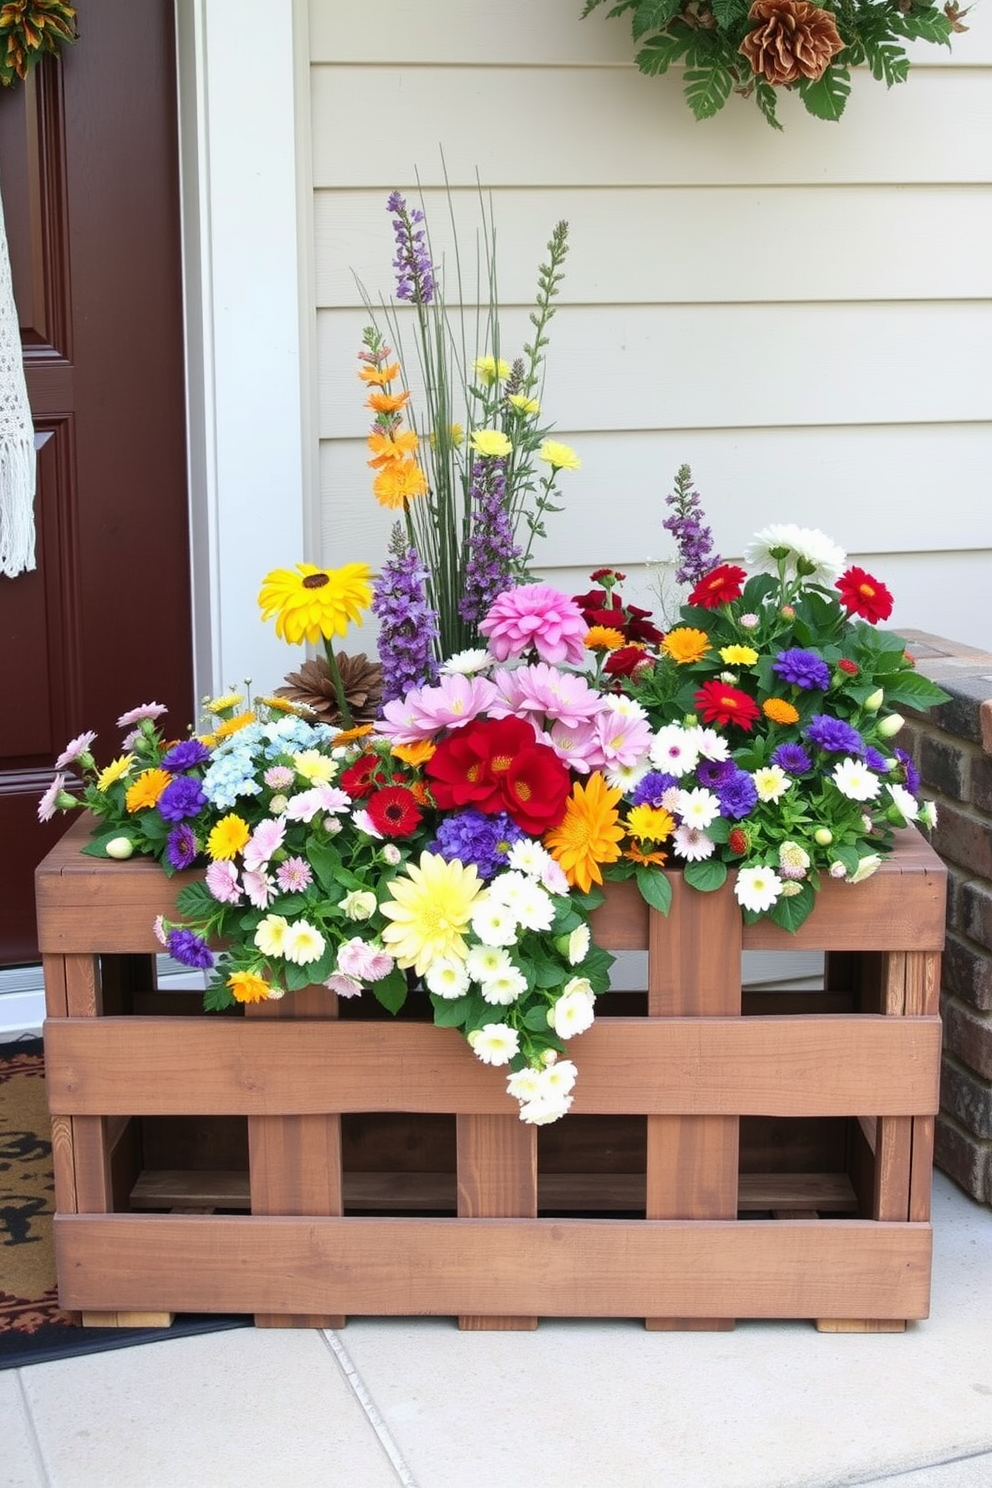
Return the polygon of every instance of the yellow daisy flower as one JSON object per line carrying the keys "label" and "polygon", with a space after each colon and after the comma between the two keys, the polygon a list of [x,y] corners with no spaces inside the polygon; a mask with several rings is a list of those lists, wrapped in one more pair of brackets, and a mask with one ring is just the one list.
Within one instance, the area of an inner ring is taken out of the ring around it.
{"label": "yellow daisy flower", "polygon": [[245,698],[243,694],[232,692],[210,700],[206,700],[204,704],[205,710],[214,717],[244,704]]}
{"label": "yellow daisy flower", "polygon": [[381,505],[391,509],[404,509],[408,500],[426,494],[428,489],[427,479],[417,462],[411,458],[390,463],[379,471],[373,483],[373,493]]}
{"label": "yellow daisy flower", "polygon": [[498,360],[492,356],[484,356],[474,361],[474,370],[481,381],[487,386],[492,386],[497,380],[502,381],[509,376],[511,369],[509,364],[503,359]]}
{"label": "yellow daisy flower", "polygon": [[415,767],[423,764],[433,757],[436,747],[430,740],[419,740],[409,744],[393,744],[390,751],[392,755],[407,764]]}
{"label": "yellow daisy flower", "polygon": [[770,697],[762,703],[762,710],[766,717],[772,722],[784,725],[789,725],[798,721],[799,714],[794,705],[786,700],[774,697]]}
{"label": "yellow daisy flower", "polygon": [[371,570],[366,563],[352,563],[337,569],[323,569],[310,564],[300,563],[295,570],[273,570],[264,579],[258,599],[264,621],[275,618],[276,631],[280,638],[296,646],[306,640],[313,644],[336,635],[344,637],[349,622],[362,623],[362,611],[371,605]]}
{"label": "yellow daisy flower", "polygon": [[490,457],[504,457],[509,455],[512,451],[513,446],[510,440],[502,431],[491,429],[480,429],[474,431],[471,437],[471,443],[473,450],[481,456]]}
{"label": "yellow daisy flower", "polygon": [[100,772],[96,781],[97,788],[101,793],[105,793],[111,785],[128,774],[134,761],[135,757],[132,753],[127,753],[111,763]]}
{"label": "yellow daisy flower", "polygon": [[587,786],[578,781],[573,787],[562,822],[545,835],[545,845],[564,871],[569,882],[587,893],[594,882],[602,883],[601,864],[615,862],[621,855],[620,843],[625,831],[618,823],[616,804],[622,796],[622,789],[608,787],[602,775],[597,771],[590,774]]}
{"label": "yellow daisy flower", "polygon": [[662,807],[655,807],[645,804],[632,807],[628,814],[626,824],[628,832],[637,839],[664,842],[675,829],[675,821],[668,811]]}
{"label": "yellow daisy flower", "polygon": [[554,470],[560,469],[577,470],[581,468],[581,460],[570,446],[555,441],[545,440],[540,447],[537,454],[537,458],[551,465]]}
{"label": "yellow daisy flower", "polygon": [[339,770],[339,763],[316,748],[297,752],[292,755],[293,766],[299,775],[313,786],[327,785],[335,778]]}
{"label": "yellow daisy flower", "polygon": [[152,807],[156,804],[172,777],[168,771],[160,768],[152,768],[144,770],[128,788],[125,797],[126,809],[131,813]]}
{"label": "yellow daisy flower", "polygon": [[231,736],[256,720],[255,712],[247,711],[236,715],[221,722],[215,729],[214,738],[219,741]]}
{"label": "yellow daisy flower", "polygon": [[759,658],[759,653],[751,647],[737,644],[731,644],[721,648],[719,654],[722,660],[729,665],[753,665]]}
{"label": "yellow daisy flower", "polygon": [[621,631],[615,628],[599,625],[595,625],[590,628],[585,637],[584,642],[585,649],[612,651],[622,648],[626,643]]}
{"label": "yellow daisy flower", "polygon": [[244,1003],[255,1003],[269,999],[271,989],[268,983],[261,977],[251,972],[233,972],[226,982],[231,990],[237,1002]]}
{"label": "yellow daisy flower", "polygon": [[702,659],[710,648],[708,635],[703,631],[690,627],[682,626],[669,631],[662,643],[662,649],[678,664],[693,663]]}
{"label": "yellow daisy flower", "polygon": [[210,832],[207,842],[207,853],[213,861],[232,860],[244,847],[250,838],[250,830],[244,820],[235,814],[230,814],[220,820]]}
{"label": "yellow daisy flower", "polygon": [[507,397],[507,402],[520,413],[530,416],[540,413],[540,401],[524,394],[512,394]]}
{"label": "yellow daisy flower", "polygon": [[418,975],[425,975],[436,960],[464,962],[468,949],[464,933],[468,929],[473,907],[483,888],[475,865],[466,865],[455,859],[449,861],[436,854],[423,852],[418,864],[411,863],[389,885],[391,897],[380,905],[381,912],[390,922],[382,932],[382,941],[402,969],[413,968]]}

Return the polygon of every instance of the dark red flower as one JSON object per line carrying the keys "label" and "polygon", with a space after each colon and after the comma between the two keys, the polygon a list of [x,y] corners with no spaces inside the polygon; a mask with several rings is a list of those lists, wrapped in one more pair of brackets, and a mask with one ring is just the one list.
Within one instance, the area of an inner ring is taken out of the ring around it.
{"label": "dark red flower", "polygon": [[618,677],[628,677],[634,675],[641,667],[652,664],[653,659],[640,645],[628,645],[608,654],[604,669],[607,675]]}
{"label": "dark red flower", "polygon": [[562,820],[571,783],[568,771],[551,747],[538,742],[533,727],[523,719],[509,717],[501,719],[478,719],[457,730],[440,743],[425,767],[437,805],[443,810],[472,806],[486,815],[506,811],[518,826],[535,836]]}
{"label": "dark red flower", "polygon": [[504,808],[516,825],[532,836],[539,836],[560,823],[564,816],[571,787],[570,773],[552,748],[536,741],[515,755],[501,778],[501,786]]}
{"label": "dark red flower", "polygon": [[373,751],[360,756],[340,777],[339,785],[354,800],[364,799],[377,787],[387,784],[388,777],[382,766],[382,760]]}
{"label": "dark red flower", "polygon": [[579,608],[588,627],[599,626],[618,630],[627,642],[660,643],[664,634],[650,621],[651,611],[634,605],[626,605],[617,591],[608,595],[603,589],[593,589],[584,594],[572,596],[574,602]]}
{"label": "dark red flower", "polygon": [[752,698],[740,690],[716,680],[712,680],[705,683],[694,695],[694,703],[704,722],[724,725],[734,723],[749,732],[760,715],[760,711]]}
{"label": "dark red flower", "polygon": [[627,619],[622,629],[626,639],[632,642],[648,642],[658,644],[664,639],[663,633],[651,622],[650,617],[652,612],[634,605],[628,605],[626,609]]}
{"label": "dark red flower", "polygon": [[857,675],[859,668],[854,661],[847,658],[840,658],[837,663],[838,669],[849,675]]}
{"label": "dark red flower", "polygon": [[689,596],[688,603],[693,606],[712,609],[734,601],[740,598],[747,575],[745,570],[733,564],[721,564],[699,580]]}
{"label": "dark red flower", "polygon": [[373,793],[369,798],[366,805],[369,818],[376,829],[386,837],[405,837],[413,834],[421,822],[422,812],[412,791],[405,786],[388,786]]}
{"label": "dark red flower", "polygon": [[893,596],[884,584],[858,566],[851,566],[837,581],[837,587],[843,604],[849,613],[854,613],[873,624],[890,617],[893,606]]}

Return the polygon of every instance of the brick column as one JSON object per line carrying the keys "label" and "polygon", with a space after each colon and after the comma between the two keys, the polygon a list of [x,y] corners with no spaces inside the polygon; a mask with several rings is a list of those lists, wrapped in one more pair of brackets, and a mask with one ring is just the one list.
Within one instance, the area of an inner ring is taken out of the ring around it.
{"label": "brick column", "polygon": [[912,755],[920,771],[925,795],[937,802],[938,822],[931,842],[948,867],[948,932],[943,962],[941,999],[944,1033],[940,1113],[936,1126],[935,1162],[977,1200],[992,1204],[992,655],[921,631],[904,631],[908,647],[920,670],[950,694],[950,701],[924,715],[907,712],[908,724],[895,741]]}

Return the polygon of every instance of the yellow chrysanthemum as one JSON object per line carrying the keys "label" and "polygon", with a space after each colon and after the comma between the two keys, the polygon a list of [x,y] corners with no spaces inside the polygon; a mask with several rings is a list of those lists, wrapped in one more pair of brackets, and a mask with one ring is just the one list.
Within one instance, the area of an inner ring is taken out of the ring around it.
{"label": "yellow chrysanthemum", "polygon": [[256,699],[256,704],[264,706],[272,711],[280,712],[307,719],[314,717],[316,710],[307,704],[273,695],[258,695]]}
{"label": "yellow chrysanthemum", "polygon": [[105,793],[111,785],[128,774],[134,761],[135,757],[132,753],[127,753],[111,763],[100,772],[96,781],[97,788],[101,793]]}
{"label": "yellow chrysanthemum", "polygon": [[565,873],[570,883],[588,893],[593,882],[602,883],[601,864],[615,862],[621,855],[619,844],[625,831],[618,823],[616,805],[622,794],[621,788],[609,788],[598,770],[589,776],[588,784],[575,783],[562,822],[545,836],[545,844]]}
{"label": "yellow chrysanthemum", "polygon": [[400,411],[409,400],[410,396],[408,390],[393,394],[379,391],[372,391],[366,400],[366,406],[379,413],[394,413]]}
{"label": "yellow chrysanthemum", "polygon": [[513,447],[511,441],[502,431],[493,429],[479,429],[474,431],[471,437],[471,445],[475,452],[484,457],[506,457],[511,453]]}
{"label": "yellow chrysanthemum", "polygon": [[429,740],[420,740],[407,744],[393,744],[391,748],[391,754],[403,762],[415,767],[422,765],[434,756],[436,746]]}
{"label": "yellow chrysanthemum", "polygon": [[579,470],[582,462],[571,447],[557,441],[545,440],[538,451],[537,458],[549,464],[555,469]]}
{"label": "yellow chrysanthemum", "polygon": [[708,635],[703,631],[690,627],[682,626],[669,631],[662,643],[662,649],[678,664],[694,663],[702,659],[710,648]]}
{"label": "yellow chrysanthemum", "polygon": [[274,569],[264,579],[258,599],[264,621],[275,617],[276,632],[281,638],[296,646],[305,640],[313,644],[322,639],[345,635],[349,622],[362,623],[362,611],[371,605],[371,571],[366,563],[352,563],[337,569],[322,569],[309,564],[298,564],[295,571]]}
{"label": "yellow chrysanthemum", "polygon": [[127,812],[132,813],[155,806],[172,777],[168,771],[160,768],[145,769],[128,788],[125,797]]}
{"label": "yellow chrysanthemum", "polygon": [[219,741],[231,736],[250,724],[256,721],[256,714],[252,711],[245,711],[223,721],[217,725],[214,735],[215,740]]}
{"label": "yellow chrysanthemum", "polygon": [[364,365],[359,371],[358,376],[368,384],[380,387],[388,385],[400,374],[400,366],[398,362],[381,367],[377,367],[369,364]]}
{"label": "yellow chrysanthemum", "polygon": [[762,702],[762,711],[769,720],[778,724],[789,725],[798,721],[799,715],[798,711],[792,703],[780,698],[771,697]]}
{"label": "yellow chrysanthemum", "polygon": [[207,842],[207,853],[213,861],[232,860],[243,848],[249,839],[250,831],[244,820],[235,814],[230,814],[220,820],[210,832]]}
{"label": "yellow chrysanthemum", "polygon": [[391,435],[375,430],[367,437],[367,444],[372,458],[367,461],[368,466],[380,469],[394,462],[403,460],[413,455],[419,447],[419,438],[414,430],[400,430]]}
{"label": "yellow chrysanthemum", "polygon": [[584,639],[584,645],[586,649],[612,651],[619,649],[626,644],[625,639],[621,631],[615,628],[599,625],[595,625],[589,629]]}
{"label": "yellow chrysanthemum", "polygon": [[209,714],[216,716],[240,706],[245,700],[244,695],[232,692],[213,699],[206,700],[204,704],[205,709]]}
{"label": "yellow chrysanthemum", "polygon": [[629,834],[640,840],[648,840],[656,842],[664,842],[675,829],[675,821],[668,811],[662,807],[656,807],[646,804],[633,806],[628,814],[626,823]]}
{"label": "yellow chrysanthemum", "polygon": [[391,463],[380,470],[373,483],[373,493],[381,505],[391,509],[403,509],[408,501],[426,493],[428,489],[426,476],[414,459],[407,459]]}
{"label": "yellow chrysanthemum", "polygon": [[[465,437],[465,431],[462,424],[455,422],[448,426],[448,443],[452,446],[456,447],[461,445],[464,441]],[[438,440],[436,431],[431,431],[429,438],[429,442],[432,449],[437,447]]]}
{"label": "yellow chrysanthemum", "polygon": [[468,953],[464,933],[468,928],[473,906],[483,888],[475,865],[466,865],[455,859],[449,861],[436,854],[424,852],[417,864],[410,863],[388,886],[392,897],[380,905],[381,912],[390,922],[382,933],[383,944],[395,957],[401,969],[413,968],[418,975],[425,975],[436,960],[463,961]]}
{"label": "yellow chrysanthemum", "polygon": [[751,647],[737,644],[732,644],[721,648],[719,654],[722,660],[728,665],[753,665],[759,658],[759,653]]}
{"label": "yellow chrysanthemum", "polygon": [[227,979],[227,984],[237,1002],[244,1003],[255,1003],[268,1000],[271,990],[270,985],[262,978],[251,972],[235,972]]}
{"label": "yellow chrysanthemum", "polygon": [[309,749],[294,753],[292,757],[293,767],[300,776],[313,786],[329,785],[339,773],[339,762],[317,749]]}
{"label": "yellow chrysanthemum", "polygon": [[329,743],[333,749],[348,744],[366,736],[372,732],[374,727],[372,724],[363,724],[337,733]]}
{"label": "yellow chrysanthemum", "polygon": [[526,415],[533,416],[540,412],[540,401],[524,394],[510,394],[506,401],[517,411]]}
{"label": "yellow chrysanthemum", "polygon": [[509,376],[511,369],[509,364],[505,360],[486,355],[474,361],[474,370],[481,381],[487,386],[492,386],[497,380],[502,381]]}

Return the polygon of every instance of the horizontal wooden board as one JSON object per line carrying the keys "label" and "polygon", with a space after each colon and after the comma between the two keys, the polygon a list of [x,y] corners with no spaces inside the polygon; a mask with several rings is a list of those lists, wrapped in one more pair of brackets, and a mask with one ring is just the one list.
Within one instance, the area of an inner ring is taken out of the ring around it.
{"label": "horizontal wooden board", "polygon": [[[459,1032],[416,1023],[166,1018],[53,1019],[45,1023],[47,1095],[52,1113],[82,1115],[244,1114],[266,1116],[362,1111],[425,1111],[504,1115],[509,1110],[504,1071],[483,1065],[472,1056]],[[574,1049],[580,1072],[573,1111],[585,1114],[781,1115],[785,1116],[930,1114],[937,1110],[941,1028],[937,1018],[813,1015],[794,1018],[599,1019]]]}
{"label": "horizontal wooden board", "polygon": [[[428,215],[432,254],[448,301],[458,300],[456,239],[464,292],[476,293],[491,223],[496,231],[499,298],[503,305],[531,305],[551,230],[559,219],[569,223],[569,250],[559,300],[565,304],[695,303],[966,299],[992,294],[992,257],[987,250],[988,194],[982,186],[938,185],[728,185],[642,188],[561,186],[538,190],[508,187],[481,194],[475,187],[409,193],[410,206],[422,204]],[[361,307],[360,280],[374,301],[392,290],[394,247],[385,191],[323,190],[315,192],[313,237],[318,308]],[[934,273],[947,254],[953,243],[953,271]],[[727,223],[733,224],[734,252],[727,253]],[[620,266],[616,257],[618,243],[630,245]],[[856,223],[857,253],[851,253],[852,226]]]}
{"label": "horizontal wooden board", "polygon": [[[990,419],[992,406],[985,362],[992,337],[992,302],[933,302],[924,303],[667,305],[566,307],[556,315],[542,407],[561,431],[636,429],[937,423]],[[357,353],[368,317],[360,310],[325,311],[317,315],[319,437],[363,438],[370,423],[357,373]],[[513,308],[502,315],[503,355],[512,359],[528,339],[527,311]],[[424,408],[413,365],[406,367],[417,408]],[[728,348],[755,346],[743,376],[740,358]],[[405,310],[403,341],[413,359],[412,322]],[[836,357],[825,376],[826,349]]]}
{"label": "horizontal wooden board", "polygon": [[[443,141],[448,178],[454,185],[514,186],[708,184],[835,182],[988,182],[992,165],[986,141],[992,136],[992,94],[985,71],[968,67],[919,69],[909,83],[889,90],[865,75],[856,77],[842,124],[834,128],[806,114],[798,98],[782,98],[783,134],[771,130],[754,106],[735,99],[702,127],[687,109],[680,89],[622,68],[520,69],[484,65],[464,68],[397,66],[317,66],[310,73],[313,132],[313,180],[316,187],[390,188],[444,183],[439,141]],[[453,121],[507,120],[507,99],[531,96],[540,100],[540,117],[567,148],[523,148],[519,128],[453,127]],[[403,133],[387,152],[381,130],[355,127],[367,115],[371,98],[388,99],[403,110]]]}
{"label": "horizontal wooden board", "polygon": [[398,1219],[91,1215],[58,1215],[54,1222],[61,1305],[65,1308],[380,1315],[696,1316],[921,1318],[928,1314],[932,1237],[929,1225],[844,1220],[760,1222]]}
{"label": "horizontal wooden board", "polygon": [[[617,20],[608,18],[609,3],[583,21],[578,0],[500,0],[499,25],[493,25],[493,14],[487,7],[441,0],[391,0],[387,23],[380,7],[364,5],[343,6],[312,0],[309,9],[309,52],[313,63],[404,63],[423,62],[511,64],[534,66],[630,66],[635,50],[628,15]],[[910,52],[920,65],[959,66],[992,61],[992,27],[987,6],[976,5],[967,12],[967,32],[954,38],[952,50],[921,44]]]}

